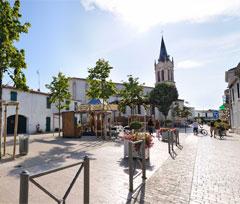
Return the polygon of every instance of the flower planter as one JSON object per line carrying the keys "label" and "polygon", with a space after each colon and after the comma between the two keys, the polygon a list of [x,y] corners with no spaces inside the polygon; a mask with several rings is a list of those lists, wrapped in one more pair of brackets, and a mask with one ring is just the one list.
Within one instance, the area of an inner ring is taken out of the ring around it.
{"label": "flower planter", "polygon": [[[125,139],[124,140],[124,158],[127,158],[129,155],[129,140]],[[146,147],[145,150],[145,159],[149,159],[150,157],[150,148]],[[133,158],[139,157],[141,155],[138,155],[138,152],[135,148],[133,144]]]}

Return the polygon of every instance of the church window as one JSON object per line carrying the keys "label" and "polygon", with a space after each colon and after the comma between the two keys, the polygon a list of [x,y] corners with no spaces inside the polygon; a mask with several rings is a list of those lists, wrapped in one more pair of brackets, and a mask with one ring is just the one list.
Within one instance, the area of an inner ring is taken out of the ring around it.
{"label": "church window", "polygon": [[164,81],[164,70],[162,70],[162,81]]}
{"label": "church window", "polygon": [[170,70],[168,70],[168,81],[171,81],[170,74]]}
{"label": "church window", "polygon": [[160,82],[160,71],[156,72],[158,73],[157,77],[158,75],[158,82]]}

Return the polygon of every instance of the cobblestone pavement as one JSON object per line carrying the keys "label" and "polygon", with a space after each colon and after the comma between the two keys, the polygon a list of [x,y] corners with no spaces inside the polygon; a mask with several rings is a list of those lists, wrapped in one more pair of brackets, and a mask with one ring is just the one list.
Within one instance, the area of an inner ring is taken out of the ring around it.
{"label": "cobblestone pavement", "polygon": [[240,137],[234,136],[236,137],[227,137],[223,140],[215,139],[210,137],[199,139],[197,156],[195,164],[194,174],[192,186],[192,190],[190,199],[190,203],[194,204],[201,203],[207,203],[236,204],[240,204],[240,141]]}
{"label": "cobblestone pavement", "polygon": [[137,197],[131,202],[150,203],[162,203],[166,204],[171,203],[189,203],[189,196],[191,192],[191,187],[194,169],[194,165],[197,152],[197,148],[198,138],[190,136],[185,140],[184,146],[181,152],[177,152],[178,156],[173,161],[171,157],[167,160],[149,180],[147,180],[146,184],[138,193]]}
{"label": "cobblestone pavement", "polygon": [[[7,204],[18,203],[19,191],[19,174],[23,169],[27,169],[31,173],[35,173],[73,163],[80,160],[84,155],[88,155],[90,159],[90,199],[91,203],[126,203],[131,196],[128,190],[128,164],[127,160],[123,158],[123,141],[104,142],[93,137],[84,137],[81,139],[69,139],[55,138],[50,135],[36,136],[31,136],[30,145],[30,151],[28,155],[24,157],[20,157],[13,161],[3,160],[0,163],[0,204]],[[39,178],[37,181],[59,197],[63,195],[70,183],[76,172],[77,168],[72,168]],[[169,157],[167,149],[167,144],[155,138],[154,145],[150,151],[150,162],[147,167],[147,177],[150,178],[156,171]],[[29,197],[29,203],[37,204],[48,203],[55,203],[32,184],[30,184]],[[78,179],[67,200],[69,204],[81,203],[83,195],[82,188],[83,174],[80,174],[80,178]],[[141,175],[134,180],[134,187],[138,186],[142,182]],[[181,133],[181,139],[184,141],[185,135]],[[8,146],[8,153],[12,147]]]}
{"label": "cobblestone pavement", "polygon": [[161,203],[165,204],[172,203],[209,204],[213,204],[217,203],[222,204],[240,204],[240,136],[234,135],[228,136],[221,140],[218,138],[212,138],[208,136],[195,136],[191,135],[186,139],[183,150],[176,158],[176,160],[168,159],[160,168],[146,183],[139,191],[135,199],[132,203],[138,202],[143,203]]}
{"label": "cobblestone pavement", "polygon": [[[128,166],[127,162],[123,157],[123,146],[121,141],[111,142],[97,141],[89,137],[81,140],[67,139],[54,139],[50,135],[42,137],[34,136],[31,141],[30,148],[30,154],[25,157],[21,157],[9,162],[5,161],[0,161],[0,204],[7,204],[18,203],[19,185],[19,173],[24,169],[28,169],[32,174],[41,171],[76,162],[84,155],[88,155],[90,159],[90,203],[96,204],[109,203],[147,203],[159,204],[182,203],[198,204],[201,203],[213,203],[235,204],[240,203],[240,136],[233,135],[225,137],[224,141],[206,136],[195,136],[191,133],[186,134],[181,134],[182,150],[175,148],[177,155],[175,159],[172,159],[167,152],[167,143],[159,142],[155,137],[154,146],[151,150],[151,163],[148,163],[146,184],[139,188],[136,187],[141,183],[141,176],[134,180],[135,192],[132,194],[128,192]],[[78,168],[73,168],[41,178],[37,180],[45,186],[56,195],[63,195],[75,173]],[[54,203],[38,189],[31,184],[30,189],[29,198],[30,204],[50,203]],[[67,203],[73,204],[82,202],[82,173],[68,198]]]}

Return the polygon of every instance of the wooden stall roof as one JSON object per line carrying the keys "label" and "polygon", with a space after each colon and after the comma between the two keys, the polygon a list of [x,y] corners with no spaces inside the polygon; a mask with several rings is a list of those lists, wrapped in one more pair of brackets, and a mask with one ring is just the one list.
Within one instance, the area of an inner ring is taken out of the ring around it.
{"label": "wooden stall roof", "polygon": [[99,111],[103,112],[108,111],[117,111],[118,109],[118,105],[114,104],[108,104],[104,106],[104,111],[103,108],[103,104],[90,105],[88,104],[84,104],[82,105],[78,105],[77,108],[76,112],[85,113],[94,111],[98,111],[99,113]]}

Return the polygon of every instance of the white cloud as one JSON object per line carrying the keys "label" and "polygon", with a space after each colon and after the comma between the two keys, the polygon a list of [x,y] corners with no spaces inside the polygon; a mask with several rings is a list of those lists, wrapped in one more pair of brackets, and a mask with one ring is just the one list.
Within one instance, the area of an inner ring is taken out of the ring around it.
{"label": "white cloud", "polygon": [[193,60],[183,60],[185,61],[181,61],[177,63],[176,69],[190,69],[199,67],[203,65],[205,63],[201,63],[197,61]]}
{"label": "white cloud", "polygon": [[240,0],[81,0],[82,4],[86,10],[92,10],[98,8],[105,11],[112,13],[119,18],[125,22],[129,24],[138,28],[139,30],[144,31],[156,25],[161,24],[174,23],[184,21],[189,21],[194,22],[205,21],[214,17],[222,15],[231,16],[240,16]]}
{"label": "white cloud", "polygon": [[235,32],[227,34],[226,34],[219,36],[215,36],[204,38],[205,37],[199,38],[200,37],[194,38],[185,38],[180,40],[182,41],[177,41],[175,45],[176,53],[178,53],[178,59],[195,59],[197,55],[197,57],[201,63],[202,64],[211,63],[215,63],[222,59],[226,58],[226,56],[236,55],[240,55],[240,32]]}

